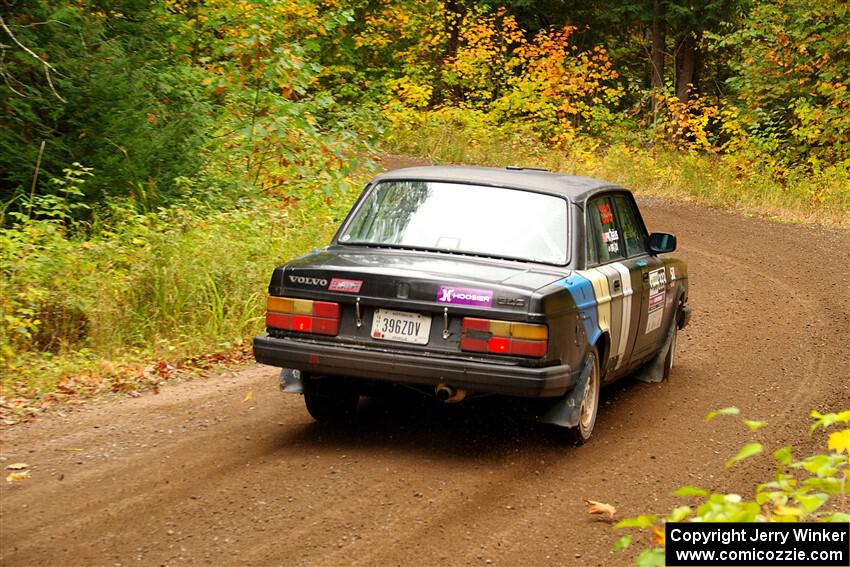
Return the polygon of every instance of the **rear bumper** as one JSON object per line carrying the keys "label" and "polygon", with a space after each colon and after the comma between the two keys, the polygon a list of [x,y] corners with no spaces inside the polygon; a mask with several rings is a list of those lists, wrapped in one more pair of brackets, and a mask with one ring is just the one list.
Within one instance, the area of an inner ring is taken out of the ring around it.
{"label": "rear bumper", "polygon": [[443,383],[477,392],[520,397],[550,397],[563,395],[576,384],[580,369],[573,369],[566,365],[532,368],[513,365],[492,364],[430,355],[426,356],[355,347],[323,344],[313,341],[263,336],[254,338],[253,351],[257,362],[277,367],[298,369],[307,373],[361,378],[392,383],[432,386]]}

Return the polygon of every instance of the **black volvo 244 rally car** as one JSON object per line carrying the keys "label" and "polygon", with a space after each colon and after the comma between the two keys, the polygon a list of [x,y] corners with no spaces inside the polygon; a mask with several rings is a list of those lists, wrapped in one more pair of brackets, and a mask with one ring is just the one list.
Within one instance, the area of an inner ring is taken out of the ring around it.
{"label": "black volvo 244 rally car", "polygon": [[522,168],[418,167],[383,173],[368,185],[329,246],[276,268],[270,281],[266,320],[267,333],[253,340],[256,361],[283,368],[281,380],[284,391],[303,393],[309,413],[320,422],[353,418],[359,397],[381,382],[408,385],[452,403],[474,395],[498,395],[525,398],[534,418],[563,426],[569,438],[580,444],[589,438],[596,419],[600,386],[639,369],[660,379],[666,377],[673,365],[677,331],[689,322],[687,268],[680,260],[661,256],[677,247],[673,234],[648,233],[631,192],[605,181]]}

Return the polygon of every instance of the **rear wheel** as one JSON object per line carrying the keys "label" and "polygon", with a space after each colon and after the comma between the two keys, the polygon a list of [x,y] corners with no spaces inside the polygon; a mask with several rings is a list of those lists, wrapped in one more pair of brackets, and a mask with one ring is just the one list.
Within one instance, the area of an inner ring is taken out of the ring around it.
{"label": "rear wheel", "polygon": [[353,389],[344,384],[340,384],[336,381],[322,380],[320,387],[311,386],[306,388],[304,394],[305,404],[309,414],[317,421],[321,423],[349,423],[354,420],[359,400],[359,394]]}
{"label": "rear wheel", "polygon": [[583,392],[579,414],[579,420],[576,426],[567,429],[567,439],[574,444],[581,445],[588,441],[591,436],[596,420],[599,405],[601,378],[600,380],[599,359],[597,349],[594,347],[588,355],[591,359],[591,369]]}

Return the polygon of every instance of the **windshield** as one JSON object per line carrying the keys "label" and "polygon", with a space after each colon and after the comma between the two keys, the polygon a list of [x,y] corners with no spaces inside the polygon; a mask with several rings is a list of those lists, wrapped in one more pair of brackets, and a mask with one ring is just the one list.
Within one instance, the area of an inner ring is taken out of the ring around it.
{"label": "windshield", "polygon": [[526,260],[563,265],[567,260],[567,202],[564,198],[521,190],[453,183],[426,181],[384,181],[372,188],[338,240],[342,243],[442,250]]}

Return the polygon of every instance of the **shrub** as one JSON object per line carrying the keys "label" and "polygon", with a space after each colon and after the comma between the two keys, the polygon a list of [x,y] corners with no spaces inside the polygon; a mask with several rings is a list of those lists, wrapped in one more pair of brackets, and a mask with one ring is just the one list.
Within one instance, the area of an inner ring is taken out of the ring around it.
{"label": "shrub", "polygon": [[[849,522],[850,513],[841,510],[841,505],[846,503],[850,478],[850,427],[828,433],[826,452],[812,454],[800,459],[794,459],[790,445],[775,450],[772,455],[776,463],[776,471],[773,478],[757,485],[751,500],[737,494],[714,493],[701,487],[685,486],[674,491],[674,495],[696,501],[695,505],[680,505],[666,515],[646,514],[620,521],[614,528],[638,530],[645,547],[635,559],[634,564],[643,567],[664,566],[664,523],[685,521],[700,522],[774,522],[799,521]],[[850,409],[839,413],[822,414],[814,410],[811,415],[814,420],[809,433],[843,424],[850,424]],[[751,442],[744,445],[738,453],[727,461],[726,468],[764,452],[762,443]],[[615,543],[614,548],[619,551],[629,548],[633,542],[632,535],[625,535]],[[709,413],[708,421],[719,415],[739,415],[738,408],[731,407]],[[753,432],[765,426],[765,422],[743,419],[743,423]]]}
{"label": "shrub", "polygon": [[285,198],[247,195],[222,211],[190,195],[180,203],[148,213],[137,213],[130,207],[113,206],[109,223],[80,229],[53,212],[72,206],[65,197],[50,202],[53,209],[37,210],[32,219],[23,216],[13,228],[0,228],[0,385],[5,389],[21,384],[49,391],[62,376],[96,367],[99,359],[148,360],[162,356],[172,360],[232,348],[261,330],[266,286],[273,266],[328,240],[352,201],[359,178],[347,178],[344,191],[328,195],[317,177],[307,194],[293,194]]}

